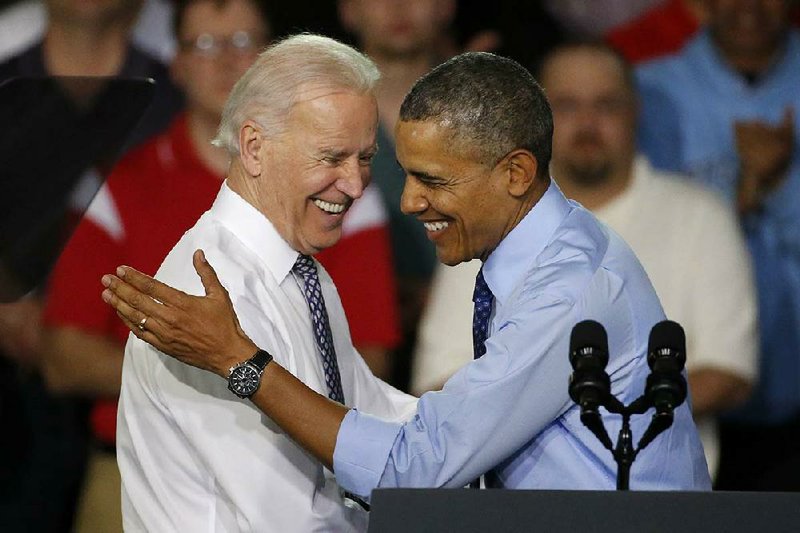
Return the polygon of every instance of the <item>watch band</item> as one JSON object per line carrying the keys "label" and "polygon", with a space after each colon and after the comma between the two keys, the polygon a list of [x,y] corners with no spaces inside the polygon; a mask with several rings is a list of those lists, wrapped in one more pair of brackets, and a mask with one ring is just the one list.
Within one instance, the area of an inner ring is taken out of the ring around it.
{"label": "watch band", "polygon": [[259,370],[263,372],[268,363],[273,360],[273,356],[265,350],[259,349],[248,361],[256,366]]}

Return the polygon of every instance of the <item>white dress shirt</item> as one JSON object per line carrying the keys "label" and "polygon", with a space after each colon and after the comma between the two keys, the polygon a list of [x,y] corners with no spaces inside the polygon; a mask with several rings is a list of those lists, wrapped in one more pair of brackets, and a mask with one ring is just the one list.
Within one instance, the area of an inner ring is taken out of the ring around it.
{"label": "white dress shirt", "polygon": [[[127,531],[231,531],[357,531],[366,528],[366,513],[344,505],[334,476],[248,401],[239,399],[228,390],[225,379],[178,362],[131,335],[126,348],[118,419],[117,450],[123,485],[123,519]],[[192,266],[192,253],[200,247],[229,293],[244,332],[258,345],[272,353],[276,361],[317,392],[327,395],[323,369],[315,346],[309,311],[297,278],[291,271],[297,256],[264,216],[224,184],[213,206],[177,244],[157,272],[157,278],[190,294],[203,294],[202,285]],[[363,411],[398,420],[405,418],[414,411],[416,399],[397,391],[374,377],[353,347],[339,296],[328,274],[318,265],[319,275],[332,330],[346,403]]]}

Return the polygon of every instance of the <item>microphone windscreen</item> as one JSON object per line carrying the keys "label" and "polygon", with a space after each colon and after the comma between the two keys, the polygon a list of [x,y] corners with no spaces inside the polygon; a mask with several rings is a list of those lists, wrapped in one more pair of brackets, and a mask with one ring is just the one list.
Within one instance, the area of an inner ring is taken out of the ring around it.
{"label": "microphone windscreen", "polygon": [[649,353],[663,348],[667,348],[680,353],[685,353],[685,334],[683,328],[675,321],[665,320],[656,324],[652,329],[649,338],[648,351]]}
{"label": "microphone windscreen", "polygon": [[570,353],[582,348],[589,347],[598,349],[605,353],[608,353],[608,345],[607,334],[603,326],[599,323],[593,320],[585,320],[575,325],[572,331],[570,341]]}
{"label": "microphone windscreen", "polygon": [[676,322],[665,320],[657,324],[652,328],[649,339],[647,357],[648,365],[652,370],[681,372],[686,361],[686,349],[685,334],[683,328]]}

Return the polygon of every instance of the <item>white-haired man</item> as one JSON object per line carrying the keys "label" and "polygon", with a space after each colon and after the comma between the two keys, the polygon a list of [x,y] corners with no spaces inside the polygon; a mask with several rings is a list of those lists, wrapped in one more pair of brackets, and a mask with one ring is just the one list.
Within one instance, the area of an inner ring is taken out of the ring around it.
{"label": "white-haired man", "polygon": [[[352,345],[341,303],[329,275],[309,257],[339,241],[343,216],[368,184],[370,161],[375,151],[377,112],[373,89],[380,74],[370,60],[351,48],[325,37],[302,35],[287,39],[266,50],[235,86],[225,106],[216,142],[230,153],[232,161],[226,179],[213,206],[177,244],[159,269],[158,278],[196,294],[204,290],[192,267],[192,253],[199,247],[213,260],[232,297],[244,330],[272,353],[281,353],[280,361],[312,389],[364,411],[399,419],[414,400],[374,378]],[[132,339],[126,348],[118,426],[118,459],[123,481],[123,513],[126,529],[154,531],[348,531],[364,529],[366,515],[355,506],[347,506],[333,476],[245,399],[237,399],[219,379],[167,357],[140,340]],[[266,362],[256,357],[241,368],[244,385],[249,371],[258,372]]]}

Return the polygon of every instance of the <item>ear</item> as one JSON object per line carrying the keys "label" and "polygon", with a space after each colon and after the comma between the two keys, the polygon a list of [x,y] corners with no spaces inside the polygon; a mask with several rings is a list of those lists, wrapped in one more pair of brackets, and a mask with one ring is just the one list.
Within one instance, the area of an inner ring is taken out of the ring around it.
{"label": "ear", "polygon": [[509,194],[515,198],[519,198],[527,194],[530,190],[536,179],[538,168],[538,163],[536,158],[530,151],[522,149],[517,149],[508,154],[500,163],[502,171],[506,173],[508,190]]}
{"label": "ear", "polygon": [[261,127],[253,121],[248,119],[242,125],[239,131],[239,156],[243,166],[247,173],[253,177],[257,177],[261,175],[262,171],[262,146],[266,141]]}

